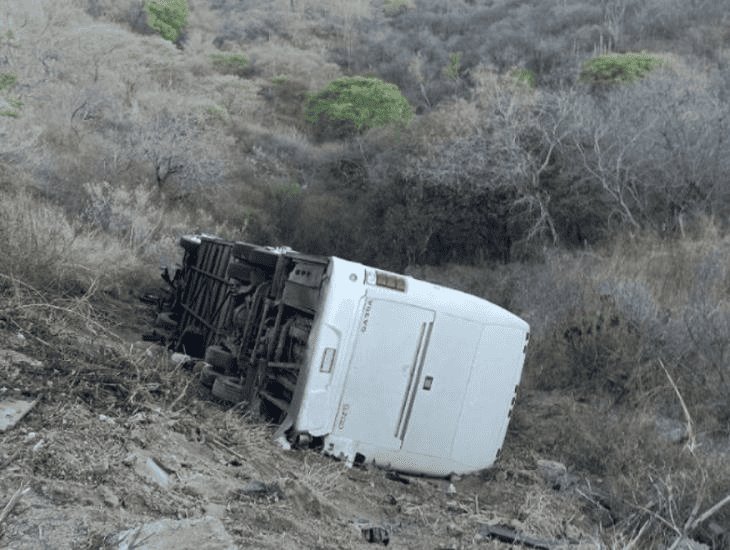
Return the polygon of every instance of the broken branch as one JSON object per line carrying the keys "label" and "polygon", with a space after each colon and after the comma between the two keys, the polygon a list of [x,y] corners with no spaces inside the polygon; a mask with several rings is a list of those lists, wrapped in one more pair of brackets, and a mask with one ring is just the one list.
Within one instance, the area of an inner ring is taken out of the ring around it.
{"label": "broken branch", "polygon": [[15,492],[10,499],[0,514],[0,526],[13,509],[22,496],[26,494],[31,489],[28,487],[23,483]]}

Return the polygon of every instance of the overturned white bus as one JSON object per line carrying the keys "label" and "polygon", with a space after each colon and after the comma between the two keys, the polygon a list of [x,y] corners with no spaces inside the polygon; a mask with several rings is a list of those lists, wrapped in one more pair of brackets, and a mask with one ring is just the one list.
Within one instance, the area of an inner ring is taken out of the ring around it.
{"label": "overturned white bus", "polygon": [[156,323],[168,332],[168,340],[176,350],[207,360],[201,376],[217,398],[232,402],[243,402],[248,409],[280,424],[279,435],[292,445],[312,446],[350,463],[370,463],[403,472],[439,476],[471,472],[491,466],[497,458],[505,436],[521,374],[530,327],[518,317],[485,300],[455,290],[334,257],[310,256],[284,248],[263,247],[201,235],[182,237],[185,254],[181,268],[168,278],[173,290]]}

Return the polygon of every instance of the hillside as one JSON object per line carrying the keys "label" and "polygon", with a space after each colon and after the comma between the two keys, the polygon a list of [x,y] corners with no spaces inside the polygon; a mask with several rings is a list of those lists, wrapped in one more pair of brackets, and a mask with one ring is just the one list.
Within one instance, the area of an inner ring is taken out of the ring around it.
{"label": "hillside", "polygon": [[[728,1],[550,0],[372,0],[170,1],[180,12],[156,12],[143,0],[10,0],[0,5],[0,398],[38,400],[18,426],[0,434],[0,548],[97,548],[112,545],[111,535],[160,519],[219,518],[232,545],[260,548],[369,548],[367,526],[385,528],[395,548],[502,548],[482,535],[484,524],[505,524],[532,536],[585,548],[681,548],[687,538],[720,549],[730,545],[730,403],[730,141],[730,5]],[[157,285],[157,266],[178,261],[177,237],[196,231],[350,258],[465,290],[504,306],[530,322],[532,335],[520,393],[502,457],[495,469],[456,480],[392,479],[379,469],[350,469],[312,452],[282,451],[269,439],[274,429],[210,399],[194,367],[172,363],[163,349],[138,342],[154,316],[137,298]]]}

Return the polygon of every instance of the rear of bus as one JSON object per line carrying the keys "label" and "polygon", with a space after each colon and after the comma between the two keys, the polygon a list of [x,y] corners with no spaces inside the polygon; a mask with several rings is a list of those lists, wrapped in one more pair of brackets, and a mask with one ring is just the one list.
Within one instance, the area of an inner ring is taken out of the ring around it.
{"label": "rear of bus", "polygon": [[487,301],[465,293],[336,258],[331,258],[321,293],[322,298],[309,339],[305,373],[300,379],[290,412],[294,432],[323,438],[324,452],[352,463],[372,463],[404,472],[439,476],[476,471],[493,465],[503,443],[519,383],[529,331],[527,322]]}

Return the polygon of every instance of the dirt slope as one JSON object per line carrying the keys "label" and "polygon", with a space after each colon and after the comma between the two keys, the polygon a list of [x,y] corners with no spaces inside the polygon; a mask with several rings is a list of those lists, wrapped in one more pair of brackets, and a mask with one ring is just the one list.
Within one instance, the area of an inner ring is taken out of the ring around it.
{"label": "dirt slope", "polygon": [[[19,323],[7,318],[0,333],[0,349],[17,351],[0,366],[0,401],[13,397],[38,399],[37,405],[16,426],[0,434],[0,505],[4,506],[19,488],[28,487],[1,523],[1,548],[122,548],[116,534],[160,520],[219,519],[233,543],[242,548],[372,548],[383,544],[386,531],[390,548],[499,548],[506,545],[480,535],[480,525],[502,523],[543,538],[590,542],[597,533],[595,519],[585,515],[584,500],[574,488],[551,488],[536,471],[536,459],[519,434],[511,431],[502,461],[493,470],[449,481],[394,476],[376,468],[354,469],[311,451],[284,451],[272,441],[273,427],[259,424],[217,401],[198,383],[196,369],[172,363],[166,350],[151,344],[121,340],[102,324],[67,325],[53,329],[39,318],[35,325],[27,318]],[[128,304],[122,305],[129,324],[113,329],[131,335],[135,316],[141,333],[147,313]],[[160,539],[149,539],[127,547],[161,547]],[[188,537],[178,548],[200,548],[200,543]],[[162,537],[170,536],[169,526],[181,523],[161,523]],[[212,533],[204,547],[216,547]]]}

